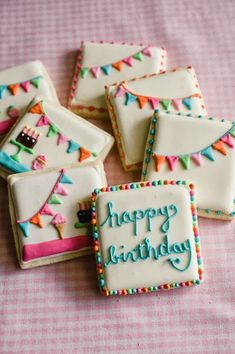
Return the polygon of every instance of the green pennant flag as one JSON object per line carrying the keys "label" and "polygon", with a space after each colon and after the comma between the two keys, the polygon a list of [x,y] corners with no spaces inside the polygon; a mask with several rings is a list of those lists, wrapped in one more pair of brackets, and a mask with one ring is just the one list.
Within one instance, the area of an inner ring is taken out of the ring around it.
{"label": "green pennant flag", "polygon": [[59,130],[54,123],[50,123],[49,129],[46,136],[49,137],[51,137],[59,133],[60,132]]}
{"label": "green pennant flag", "polygon": [[141,61],[143,60],[143,56],[142,56],[141,52],[137,52],[139,53],[135,53],[133,56],[133,58],[138,60]]}
{"label": "green pennant flag", "polygon": [[90,69],[85,67],[84,68],[80,68],[80,74],[82,78],[85,78],[87,75]]}
{"label": "green pennant flag", "polygon": [[36,77],[30,80],[30,83],[37,88],[39,88],[41,81],[41,79],[44,77],[41,76],[37,76],[39,77]]}
{"label": "green pennant flag", "polygon": [[234,128],[230,130],[230,134],[235,138],[235,125]]}
{"label": "green pennant flag", "polygon": [[181,162],[183,167],[184,167],[184,169],[188,170],[190,166],[190,156],[188,155],[183,155],[179,157],[180,161]]}
{"label": "green pennant flag", "polygon": [[161,100],[160,102],[164,109],[167,110],[168,110],[171,102],[170,100],[163,99],[165,100]]}
{"label": "green pennant flag", "polygon": [[54,194],[52,194],[52,196],[50,198],[47,203],[50,204],[62,204],[59,198]]}

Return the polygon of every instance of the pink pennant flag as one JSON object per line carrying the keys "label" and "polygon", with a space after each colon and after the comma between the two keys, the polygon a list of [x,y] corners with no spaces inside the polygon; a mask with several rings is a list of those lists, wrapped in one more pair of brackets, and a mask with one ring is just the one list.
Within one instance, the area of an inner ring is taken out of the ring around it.
{"label": "pink pennant flag", "polygon": [[220,139],[220,140],[230,147],[230,148],[234,148],[234,145],[232,141],[231,136],[232,135],[228,134],[226,135]]}
{"label": "pink pennant flag", "polygon": [[65,216],[61,215],[63,214],[57,213],[54,217],[51,222],[53,224],[61,224],[66,223],[67,220],[66,220]]}
{"label": "pink pennant flag", "polygon": [[151,104],[152,109],[156,109],[158,107],[160,100],[156,98],[149,98],[150,106]]}
{"label": "pink pennant flag", "polygon": [[24,81],[26,82],[22,82],[20,85],[23,89],[25,92],[29,92],[30,86],[30,82],[28,81]]}
{"label": "pink pennant flag", "polygon": [[201,153],[195,153],[191,155],[191,159],[199,166],[203,165],[202,164],[202,158]]}
{"label": "pink pennant flag", "polygon": [[179,157],[175,156],[167,156],[166,159],[169,167],[171,171],[173,171],[175,167],[177,162],[179,159]]}
{"label": "pink pennant flag", "polygon": [[50,120],[46,115],[42,115],[38,121],[36,125],[38,127],[49,125],[50,125]]}
{"label": "pink pennant flag", "polygon": [[94,67],[90,69],[91,72],[95,78],[98,78],[100,75],[101,70],[100,67]]}
{"label": "pink pennant flag", "polygon": [[69,138],[63,134],[61,133],[58,134],[57,145],[63,144],[69,141]]}
{"label": "pink pennant flag", "polygon": [[59,182],[55,187],[53,191],[53,193],[63,195],[65,196],[69,194],[68,190],[61,184]]}
{"label": "pink pennant flag", "polygon": [[128,57],[122,60],[124,63],[130,66],[133,66],[133,57],[129,56],[131,57]]}
{"label": "pink pennant flag", "polygon": [[147,47],[143,49],[142,52],[144,55],[152,57],[152,53],[150,48],[152,47]]}
{"label": "pink pennant flag", "polygon": [[54,216],[55,214],[55,212],[50,208],[48,204],[45,204],[41,210],[40,213],[42,215],[49,215]]}
{"label": "pink pennant flag", "polygon": [[119,97],[123,96],[126,92],[126,90],[123,86],[119,86],[116,93],[115,97]]}
{"label": "pink pennant flag", "polygon": [[172,103],[176,110],[178,111],[182,109],[182,100],[178,98],[174,98],[176,99],[172,99]]}

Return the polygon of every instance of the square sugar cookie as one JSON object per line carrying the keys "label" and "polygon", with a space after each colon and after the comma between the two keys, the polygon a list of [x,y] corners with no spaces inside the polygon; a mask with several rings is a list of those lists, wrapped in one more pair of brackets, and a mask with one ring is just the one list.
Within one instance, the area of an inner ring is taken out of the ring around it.
{"label": "square sugar cookie", "polygon": [[79,166],[70,165],[65,169],[50,169],[39,172],[31,172],[22,174],[12,175],[8,177],[8,185],[10,205],[10,212],[17,254],[21,268],[25,269],[75,258],[85,254],[91,253],[92,249],[91,224],[91,211],[88,199],[94,188],[99,188],[106,185],[106,180],[102,162],[92,162]]}
{"label": "square sugar cookie", "polygon": [[120,156],[125,171],[141,169],[147,136],[152,115],[155,109],[159,109],[167,111],[171,109],[176,112],[183,112],[187,114],[206,115],[206,111],[204,101],[199,86],[194,69],[192,67],[175,69],[161,74],[155,74],[109,86],[106,90],[106,98],[114,133],[116,138]]}
{"label": "square sugar cookie", "polygon": [[210,118],[194,117],[188,117],[171,113],[156,112],[151,123],[146,149],[142,175],[142,180],[152,181],[158,179],[186,179],[191,181],[197,186],[197,196],[198,214],[205,217],[229,220],[234,219],[235,215],[235,151],[234,147],[235,143],[235,122]]}
{"label": "square sugar cookie", "polygon": [[108,118],[108,113],[104,95],[104,86],[143,75],[165,70],[166,62],[166,53],[165,49],[148,45],[134,45],[111,43],[106,43],[82,42],[77,61],[69,99],[68,108],[85,118]]}
{"label": "square sugar cookie", "polygon": [[24,111],[35,95],[40,95],[52,102],[60,104],[59,103],[54,86],[46,70],[41,61],[33,61],[0,71],[0,136],[6,134],[14,124],[17,119]]}
{"label": "square sugar cookie", "polygon": [[99,284],[101,290],[104,295],[121,295],[141,293],[189,286],[200,283],[203,275],[196,207],[194,200],[194,185],[183,181],[165,181],[134,183],[109,187],[95,190],[91,199],[94,246],[96,259]]}
{"label": "square sugar cookie", "polygon": [[38,170],[51,167],[59,167],[62,165],[73,163],[82,163],[87,160],[91,161],[98,158],[102,160],[106,157],[113,144],[114,140],[111,135],[100,129],[61,106],[52,104],[42,98],[37,96],[29,105],[24,115],[17,121],[15,125],[0,145],[0,174],[5,178],[7,174],[25,172],[32,170]]}

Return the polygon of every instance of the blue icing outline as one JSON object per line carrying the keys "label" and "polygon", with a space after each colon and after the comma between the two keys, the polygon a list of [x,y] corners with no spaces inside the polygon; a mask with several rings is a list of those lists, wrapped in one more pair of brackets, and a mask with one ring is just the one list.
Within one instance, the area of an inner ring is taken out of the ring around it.
{"label": "blue icing outline", "polygon": [[10,172],[19,173],[31,171],[31,169],[25,165],[21,163],[17,162],[11,158],[8,154],[3,151],[0,151],[0,165],[8,169]]}

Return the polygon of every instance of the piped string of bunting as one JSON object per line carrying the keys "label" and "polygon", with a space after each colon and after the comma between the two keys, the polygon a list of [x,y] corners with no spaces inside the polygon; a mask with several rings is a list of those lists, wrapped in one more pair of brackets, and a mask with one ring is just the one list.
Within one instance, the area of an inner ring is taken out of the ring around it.
{"label": "piped string of bunting", "polygon": [[22,231],[25,237],[29,237],[30,233],[30,224],[34,224],[40,228],[44,228],[45,226],[42,220],[43,215],[51,216],[53,217],[50,222],[55,228],[57,232],[60,239],[63,239],[64,227],[67,222],[66,218],[63,214],[54,212],[52,209],[51,205],[56,204],[63,204],[58,195],[65,196],[69,195],[69,192],[66,187],[62,184],[74,184],[70,177],[66,174],[66,170],[62,169],[58,178],[48,197],[44,203],[38,211],[31,217],[24,220],[17,220],[17,223]]}
{"label": "piped string of bunting", "polygon": [[49,127],[48,131],[46,135],[48,138],[52,137],[56,135],[58,136],[57,141],[57,146],[67,143],[67,148],[66,153],[70,154],[78,151],[79,155],[78,162],[82,162],[92,156],[96,157],[96,153],[90,151],[73,140],[61,132],[60,128],[57,127],[46,114],[43,107],[43,102],[41,101],[32,106],[29,110],[29,112],[35,114],[41,114],[41,116],[37,122],[36,127],[48,126]]}
{"label": "piped string of bunting", "polygon": [[139,106],[140,109],[142,109],[146,106],[147,102],[153,110],[159,108],[160,103],[164,110],[169,110],[172,105],[176,109],[174,110],[180,111],[184,105],[188,110],[192,110],[192,99],[193,97],[197,98],[201,98],[201,96],[197,93],[193,94],[190,96],[185,97],[181,98],[173,98],[175,99],[165,98],[145,96],[134,93],[126,88],[124,84],[120,84],[117,89],[115,96],[116,97],[120,97],[125,96],[125,99],[124,104],[127,106],[133,102],[137,102]]}
{"label": "piped string of bunting", "polygon": [[89,72],[94,78],[99,78],[100,74],[102,73],[106,75],[109,75],[113,69],[118,71],[122,71],[123,67],[126,65],[130,67],[132,67],[134,63],[135,60],[139,61],[143,61],[144,56],[151,57],[152,57],[152,53],[151,48],[149,45],[148,47],[146,47],[142,50],[137,52],[130,56],[124,58],[114,63],[107,64],[102,66],[84,67],[80,67],[80,75],[83,79],[84,78],[88,75]]}
{"label": "piped string of bunting", "polygon": [[0,87],[0,99],[3,99],[5,95],[5,94],[8,90],[12,95],[16,96],[19,92],[20,88],[23,89],[24,92],[29,92],[30,90],[31,85],[37,88],[39,88],[41,83],[41,81],[43,78],[43,76],[38,76],[29,80],[21,82],[10,84],[1,84]]}
{"label": "piped string of bunting", "polygon": [[203,162],[202,156],[208,159],[211,161],[215,161],[215,158],[213,150],[217,151],[225,156],[227,156],[228,153],[225,146],[232,149],[234,148],[234,143],[232,138],[235,138],[235,121],[231,128],[219,139],[212,144],[208,146],[204,149],[200,151],[190,154],[186,154],[178,156],[164,156],[153,153],[153,157],[155,165],[156,172],[160,172],[162,165],[166,162],[170,170],[173,171],[175,168],[178,162],[180,162],[183,168],[187,170],[190,169],[190,164],[191,160],[198,166],[202,166]]}

